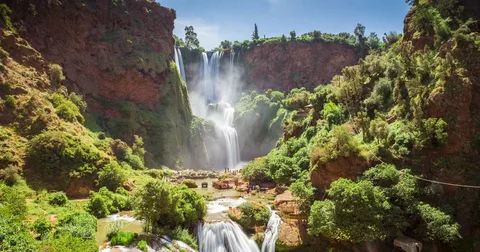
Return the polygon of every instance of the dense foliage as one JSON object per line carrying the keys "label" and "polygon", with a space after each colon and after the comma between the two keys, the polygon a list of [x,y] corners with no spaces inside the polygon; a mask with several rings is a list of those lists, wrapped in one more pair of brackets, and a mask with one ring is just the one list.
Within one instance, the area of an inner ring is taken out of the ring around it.
{"label": "dense foliage", "polygon": [[[439,185],[419,181],[422,173],[431,180],[450,181],[457,175],[464,184],[478,184],[476,169],[467,160],[476,160],[478,144],[477,139],[468,133],[457,134],[459,129],[478,131],[478,120],[467,126],[460,121],[477,116],[471,109],[470,96],[478,74],[475,58],[479,57],[480,38],[476,32],[478,28],[463,9],[458,1],[421,1],[412,1],[413,8],[406,20],[406,32],[403,36],[392,32],[384,35],[382,43],[376,34],[366,35],[363,25],[356,26],[354,40],[361,54],[371,53],[354,66],[346,67],[340,75],[334,77],[330,85],[318,87],[312,92],[295,88],[280,99],[278,111],[285,111],[282,119],[283,135],[271,152],[245,166],[242,172],[244,179],[254,182],[272,180],[280,184],[289,184],[303,214],[308,216],[309,232],[312,236],[345,242],[358,243],[377,240],[391,240],[401,234],[411,236],[419,240],[440,242],[458,250],[460,246],[474,246],[467,238],[459,242],[460,234],[459,219],[467,223],[477,219],[472,206],[463,200],[469,197],[478,199],[478,194],[463,188],[447,193]],[[258,93],[243,95],[238,110],[245,108],[255,111],[259,106],[254,102]],[[315,31],[310,35],[313,41],[322,39],[322,33]],[[291,41],[302,39],[291,33]],[[318,189],[325,199],[319,200]],[[265,128],[265,135],[274,129]],[[356,177],[365,170],[363,177]],[[387,163],[397,164],[399,169]]]}
{"label": "dense foliage", "polygon": [[[439,240],[446,243],[451,243],[459,238],[459,225],[455,223],[452,217],[439,209],[420,201],[421,191],[416,179],[411,175],[410,170],[397,170],[394,165],[386,164],[380,164],[366,171],[362,180],[356,182],[346,179],[340,179],[332,183],[331,187],[328,191],[328,199],[321,201],[315,201],[311,209],[309,220],[309,234],[314,235],[321,235],[334,240],[346,240],[354,243],[379,239],[382,240],[396,236],[398,232],[405,232],[407,228],[416,225],[415,233],[426,240]],[[417,225],[419,219],[422,224]]]}
{"label": "dense foliage", "polygon": [[106,187],[102,187],[98,192],[91,191],[88,203],[86,208],[90,213],[98,218],[104,217],[110,214],[118,212],[122,210],[131,210],[132,206],[131,199],[128,192],[124,189],[120,187],[115,192],[109,191]]}
{"label": "dense foliage", "polygon": [[169,183],[161,181],[151,181],[138,191],[135,196],[136,200],[134,206],[135,216],[145,221],[145,228],[149,231],[154,231],[164,227],[173,229],[179,226],[189,228],[193,228],[197,223],[206,213],[206,206],[204,198],[196,192],[187,188],[186,186],[181,186],[173,185]]}
{"label": "dense foliage", "polygon": [[[98,249],[95,240],[97,219],[86,213],[72,212],[61,215],[58,219],[58,223],[54,228],[49,221],[42,219],[38,219],[32,226],[28,225],[26,220],[27,208],[24,195],[14,188],[5,185],[0,182],[0,250],[5,251],[97,251]],[[32,233],[40,235],[37,241],[32,235]]]}
{"label": "dense foliage", "polygon": [[266,226],[269,220],[271,214],[269,209],[264,205],[255,204],[255,203],[246,202],[240,205],[239,208],[241,212],[240,216],[237,218],[231,215],[230,217],[240,224],[243,228],[247,229],[252,230],[257,226]]}

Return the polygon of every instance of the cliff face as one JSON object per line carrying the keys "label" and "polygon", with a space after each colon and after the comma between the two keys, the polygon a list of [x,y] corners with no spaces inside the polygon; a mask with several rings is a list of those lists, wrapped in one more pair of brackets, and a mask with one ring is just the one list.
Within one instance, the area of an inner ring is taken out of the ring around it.
{"label": "cliff face", "polygon": [[245,53],[244,57],[247,83],[254,85],[255,89],[265,90],[269,89],[285,91],[300,87],[304,87],[310,90],[320,84],[326,84],[330,82],[333,76],[340,74],[342,69],[347,66],[355,64],[357,59],[354,49],[346,47],[342,45],[333,43],[298,43],[270,43],[255,47]]}
{"label": "cliff face", "polygon": [[173,45],[172,33],[175,14],[172,10],[162,7],[158,4],[145,1],[123,1],[123,5],[108,0],[90,1],[53,1],[49,4],[43,1],[29,1],[30,3],[11,1],[13,23],[19,25],[20,34],[49,61],[61,64],[68,80],[68,86],[89,97],[100,97],[112,100],[124,100],[147,105],[152,108],[165,94],[161,91],[161,85],[165,80]]}
{"label": "cliff face", "polygon": [[[147,154],[146,158],[150,165],[164,164],[173,167],[181,164],[182,158],[188,156],[188,138],[191,120],[191,113],[185,84],[181,81],[175,68],[171,63],[174,44],[172,33],[174,26],[175,12],[154,2],[129,0],[121,1],[100,0],[74,1],[63,0],[51,1],[6,1],[12,12],[12,22],[21,37],[27,40],[32,47],[43,55],[45,61],[59,64],[63,67],[66,78],[64,84],[71,90],[83,95],[88,104],[87,126],[101,127],[113,137],[132,142],[134,134],[142,136],[145,140]],[[38,64],[37,71],[43,71],[42,66]]]}

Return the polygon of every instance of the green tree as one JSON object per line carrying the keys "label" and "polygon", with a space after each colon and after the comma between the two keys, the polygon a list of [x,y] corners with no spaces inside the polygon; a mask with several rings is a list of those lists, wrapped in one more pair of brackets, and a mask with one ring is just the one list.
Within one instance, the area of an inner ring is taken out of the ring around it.
{"label": "green tree", "polygon": [[380,49],[380,44],[381,42],[378,36],[375,32],[371,32],[367,39],[367,44],[369,49],[376,50]]}
{"label": "green tree", "polygon": [[330,101],[330,102],[324,104],[323,109],[320,113],[325,120],[327,120],[329,127],[332,127],[333,125],[337,125],[341,124],[344,120],[345,116],[343,110],[339,106],[334,103]]}
{"label": "green tree", "polygon": [[316,30],[314,30],[313,33],[313,40],[314,42],[318,42],[321,41],[321,32]]}
{"label": "green tree", "polygon": [[266,167],[265,161],[265,157],[260,160],[254,160],[245,166],[242,170],[242,177],[246,180],[250,182],[257,182],[270,181],[273,179],[272,178],[269,171]]}
{"label": "green tree", "polygon": [[258,28],[256,22],[254,26],[254,31],[252,35],[252,40],[254,40],[254,41],[259,39]]}
{"label": "green tree", "polygon": [[126,173],[125,172],[120,165],[116,162],[113,162],[107,165],[98,172],[98,182],[97,180],[98,185],[107,187],[109,190],[114,191],[119,187],[123,184],[122,183],[126,181],[127,177]]}
{"label": "green tree", "polygon": [[296,41],[296,32],[295,31],[291,31],[290,34],[290,40],[292,41]]}
{"label": "green tree", "polygon": [[194,30],[193,26],[186,26],[185,29],[185,44],[187,48],[198,48],[200,47],[198,37],[197,39],[197,34]]}
{"label": "green tree", "polygon": [[225,41],[222,41],[220,46],[222,47],[220,48],[227,49],[231,49],[232,47],[232,42],[227,40],[223,40]]}
{"label": "green tree", "polygon": [[397,209],[392,207],[384,193],[380,188],[375,186],[370,181],[364,181],[354,182],[350,180],[342,178],[332,183],[331,188],[327,191],[329,199],[322,201],[315,201],[310,212],[308,233],[315,236],[322,235],[329,239],[352,242],[354,243],[385,239],[388,235],[393,234],[402,226],[404,221],[394,218]]}
{"label": "green tree", "polygon": [[400,39],[402,35],[394,31],[390,31],[387,35],[387,33],[384,33],[384,37],[382,38],[384,45],[385,48],[389,48],[394,44]]}
{"label": "green tree", "polygon": [[360,51],[360,54],[363,56],[365,54],[366,48],[366,43],[365,30],[365,26],[361,25],[362,24],[357,24],[356,28],[354,29],[354,33],[356,37],[358,46]]}
{"label": "green tree", "polygon": [[461,238],[459,232],[459,225],[454,221],[452,217],[447,214],[428,204],[420,202],[417,207],[419,214],[423,220],[421,225],[417,231],[421,232],[425,238],[432,241],[436,240],[440,240],[446,243],[450,243],[457,240]]}
{"label": "green tree", "polygon": [[304,171],[298,180],[297,180],[290,185],[289,189],[296,198],[296,200],[303,215],[307,215],[310,213],[310,209],[315,199],[315,187],[313,187],[311,183],[308,179],[309,175],[307,171]]}
{"label": "green tree", "polygon": [[380,118],[376,118],[370,122],[370,126],[369,131],[370,131],[370,135],[376,138],[378,143],[382,142],[383,144],[386,140],[388,135],[388,123],[384,120]]}
{"label": "green tree", "polygon": [[287,39],[285,35],[283,34],[281,37],[280,41],[283,43],[287,42]]}
{"label": "green tree", "polygon": [[204,198],[199,194],[194,191],[189,189],[185,186],[175,186],[167,182],[161,181],[150,181],[141,189],[136,194],[136,204],[134,204],[134,212],[136,217],[145,221],[145,230],[151,231],[157,228],[164,227],[173,229],[178,226],[192,228],[206,214],[206,206]]}

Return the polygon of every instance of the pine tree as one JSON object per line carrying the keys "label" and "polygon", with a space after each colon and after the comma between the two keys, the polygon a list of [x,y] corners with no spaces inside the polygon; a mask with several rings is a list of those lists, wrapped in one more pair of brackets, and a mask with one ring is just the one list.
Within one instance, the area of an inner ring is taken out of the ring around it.
{"label": "pine tree", "polygon": [[259,39],[258,30],[256,23],[255,23],[254,27],[254,31],[252,35],[252,40],[257,40]]}

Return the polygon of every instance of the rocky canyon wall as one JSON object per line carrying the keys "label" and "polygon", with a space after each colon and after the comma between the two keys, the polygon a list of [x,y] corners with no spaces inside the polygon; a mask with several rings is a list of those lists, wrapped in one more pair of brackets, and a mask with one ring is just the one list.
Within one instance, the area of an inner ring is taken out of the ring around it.
{"label": "rocky canyon wall", "polygon": [[269,43],[257,46],[245,53],[244,57],[246,77],[246,81],[252,89],[266,90],[271,89],[275,90],[288,91],[294,88],[304,87],[310,90],[321,84],[328,84],[335,75],[340,74],[342,69],[347,66],[354,65],[358,60],[354,49],[335,43],[313,43],[290,42],[286,43]]}
{"label": "rocky canyon wall", "polygon": [[83,95],[88,104],[87,127],[94,129],[99,126],[108,132],[112,137],[131,142],[134,134],[144,137],[147,151],[147,160],[152,165],[164,164],[173,167],[183,163],[182,157],[187,157],[190,125],[192,117],[186,87],[179,77],[174,64],[171,64],[174,42],[172,35],[176,15],[174,10],[160,6],[157,2],[126,0],[122,1],[100,0],[72,1],[65,0],[43,1],[37,0],[19,1],[7,0],[6,4],[12,9],[12,22],[19,34],[44,56],[45,61],[62,65],[66,79],[65,84],[70,91],[74,91]]}

